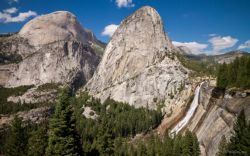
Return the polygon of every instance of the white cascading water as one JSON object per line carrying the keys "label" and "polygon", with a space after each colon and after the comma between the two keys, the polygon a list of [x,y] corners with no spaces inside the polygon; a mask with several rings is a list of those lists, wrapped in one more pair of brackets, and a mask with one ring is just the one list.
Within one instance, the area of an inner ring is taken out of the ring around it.
{"label": "white cascading water", "polygon": [[193,115],[195,111],[199,104],[199,99],[200,87],[202,86],[203,82],[198,86],[196,87],[195,94],[194,98],[187,113],[186,112],[186,116],[179,122],[178,123],[171,131],[170,134],[178,134],[179,131],[184,127],[185,127]]}

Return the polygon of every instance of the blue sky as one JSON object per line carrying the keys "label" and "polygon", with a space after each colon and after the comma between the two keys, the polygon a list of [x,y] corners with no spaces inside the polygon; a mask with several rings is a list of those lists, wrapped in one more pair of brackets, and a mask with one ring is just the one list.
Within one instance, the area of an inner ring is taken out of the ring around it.
{"label": "blue sky", "polygon": [[[240,48],[243,50],[250,51],[250,0],[0,0],[0,33],[11,32],[16,32],[29,20],[37,16],[60,10],[66,10],[71,12],[76,15],[78,19],[84,27],[93,31],[97,37],[99,39],[105,42],[108,42],[110,34],[123,19],[139,8],[145,5],[149,5],[155,8],[161,16],[164,22],[166,31],[175,45],[184,45],[190,48],[195,53],[203,53],[212,54],[219,53]],[[107,25],[112,25],[108,28],[104,34],[104,30]]]}

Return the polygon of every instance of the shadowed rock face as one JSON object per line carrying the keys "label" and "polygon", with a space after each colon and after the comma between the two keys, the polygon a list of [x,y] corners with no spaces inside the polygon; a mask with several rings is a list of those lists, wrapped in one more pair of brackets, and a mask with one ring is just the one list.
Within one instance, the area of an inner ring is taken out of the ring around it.
{"label": "shadowed rock face", "polygon": [[[1,49],[0,49],[3,56],[14,55],[20,56],[21,59],[14,63],[0,66],[0,75],[8,75],[8,78],[0,79],[0,84],[9,87],[14,87],[22,85],[30,85],[32,84],[39,85],[47,83],[66,83],[77,89],[78,88],[86,83],[92,76],[99,62],[100,58],[92,47],[94,45],[101,48],[102,43],[97,40],[91,31],[83,28],[79,23],[74,15],[65,11],[56,12],[38,17],[32,20],[25,25],[18,34],[0,40]],[[11,61],[13,60],[3,60],[2,62]]]}
{"label": "shadowed rock face", "polygon": [[92,79],[88,83],[86,87],[90,92],[93,95],[104,100],[110,96],[113,99],[119,101],[127,102],[137,107],[142,106],[149,106],[149,108],[155,108],[157,102],[162,101],[166,98],[166,96],[183,82],[185,78],[185,70],[175,57],[169,59],[173,52],[173,46],[169,38],[165,34],[162,21],[155,9],[146,6],[136,11],[135,13],[123,20],[121,24],[114,34],[106,48],[102,59]]}

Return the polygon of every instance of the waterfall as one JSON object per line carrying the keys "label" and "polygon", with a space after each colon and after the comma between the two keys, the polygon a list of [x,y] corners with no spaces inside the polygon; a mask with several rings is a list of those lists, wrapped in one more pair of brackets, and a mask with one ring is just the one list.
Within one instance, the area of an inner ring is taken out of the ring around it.
{"label": "waterfall", "polygon": [[185,127],[193,115],[195,111],[199,104],[199,99],[200,87],[202,86],[203,82],[198,86],[196,87],[195,94],[194,98],[187,113],[186,112],[186,116],[180,121],[178,123],[171,131],[170,134],[176,134],[184,127]]}

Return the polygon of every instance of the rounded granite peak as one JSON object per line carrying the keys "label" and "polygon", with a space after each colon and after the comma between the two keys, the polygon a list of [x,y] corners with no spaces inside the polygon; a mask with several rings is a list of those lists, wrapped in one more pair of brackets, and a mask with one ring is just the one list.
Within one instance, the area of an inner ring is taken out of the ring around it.
{"label": "rounded granite peak", "polygon": [[118,101],[126,102],[137,107],[146,106],[148,104],[149,108],[156,108],[156,103],[153,99],[159,99],[159,101],[164,100],[166,93],[170,93],[176,84],[181,84],[185,78],[185,74],[183,68],[178,60],[174,58],[170,58],[173,52],[173,46],[170,40],[166,35],[161,17],[156,10],[148,6],[146,6],[139,9],[122,21],[122,22],[113,35],[106,48],[101,61],[98,66],[98,67],[90,81],[86,84],[85,89],[88,89],[90,94],[104,101],[109,97]]}
{"label": "rounded granite peak", "polygon": [[158,14],[158,13],[153,7],[149,6],[144,6],[140,8],[136,11],[141,11],[139,10],[146,12],[153,13],[153,12]]}
{"label": "rounded granite peak", "polygon": [[93,42],[95,41],[95,37],[93,36],[92,32],[86,29],[84,29],[78,21],[75,15],[67,11],[57,11],[52,13],[40,16],[33,19],[24,25],[22,29],[20,30],[19,35],[24,38],[28,39],[29,41],[32,45],[37,46],[52,43],[57,41],[61,41],[76,40],[83,43],[91,41]]}
{"label": "rounded granite peak", "polygon": [[148,6],[144,6],[142,7],[137,10],[131,15],[129,16],[120,23],[123,24],[127,24],[128,21],[131,21],[136,18],[139,19],[148,19],[146,18],[151,17],[151,20],[154,22],[158,22],[160,21],[161,23],[161,18],[157,11],[152,7]]}

